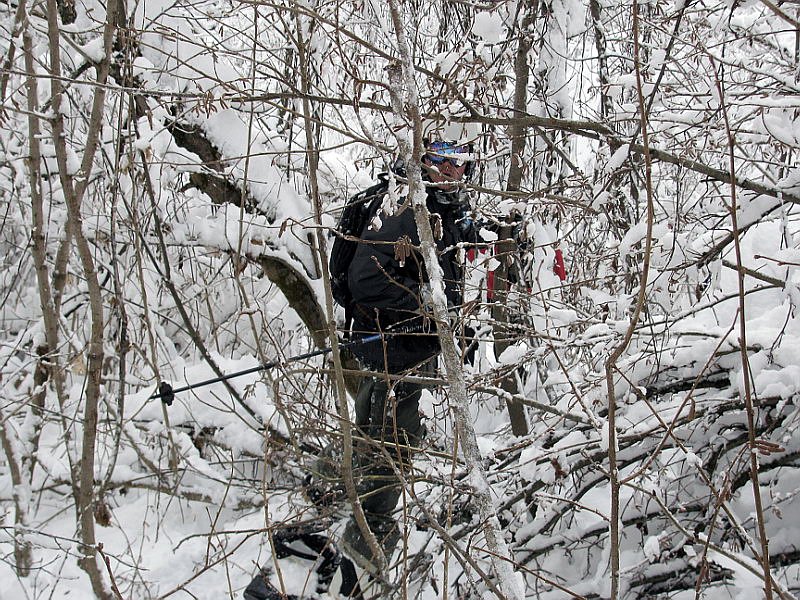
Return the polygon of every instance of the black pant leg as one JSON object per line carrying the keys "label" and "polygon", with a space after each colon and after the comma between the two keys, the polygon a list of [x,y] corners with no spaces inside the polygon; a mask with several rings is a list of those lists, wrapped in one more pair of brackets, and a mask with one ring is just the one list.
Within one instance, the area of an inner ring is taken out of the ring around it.
{"label": "black pant leg", "polygon": [[397,505],[402,489],[399,480],[395,474],[395,468],[402,472],[408,470],[412,447],[418,446],[423,436],[424,432],[419,413],[420,385],[401,382],[394,386],[392,398],[388,397],[388,386],[383,382],[375,382],[372,398],[369,431],[373,444],[368,453],[370,466],[365,469],[365,477],[360,488],[363,492],[362,505],[367,515],[382,529]]}

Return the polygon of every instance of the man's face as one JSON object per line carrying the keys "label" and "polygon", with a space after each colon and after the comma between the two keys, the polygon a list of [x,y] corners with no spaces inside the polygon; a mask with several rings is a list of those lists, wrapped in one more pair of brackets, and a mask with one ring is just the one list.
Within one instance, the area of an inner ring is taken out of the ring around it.
{"label": "man's face", "polygon": [[466,160],[470,152],[470,146],[460,145],[449,142],[435,141],[429,144],[423,162],[427,169],[430,182],[443,185],[437,186],[447,191],[457,187],[453,185],[447,185],[448,182],[458,182],[463,179],[467,166]]}
{"label": "man's face", "polygon": [[[429,178],[432,183],[440,184],[450,182],[458,182],[463,179],[466,169],[466,162],[459,165],[450,160],[445,160],[437,164],[433,164],[427,157],[423,160],[428,168]],[[455,185],[441,185],[440,188],[447,190],[455,188]]]}

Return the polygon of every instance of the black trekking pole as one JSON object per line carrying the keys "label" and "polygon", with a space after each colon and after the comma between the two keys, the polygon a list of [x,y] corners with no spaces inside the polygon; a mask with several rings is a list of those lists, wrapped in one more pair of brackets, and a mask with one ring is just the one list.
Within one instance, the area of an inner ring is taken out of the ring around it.
{"label": "black trekking pole", "polygon": [[[258,366],[188,385],[175,389],[167,382],[163,381],[159,384],[158,391],[149,397],[150,400],[159,399],[168,406],[171,406],[174,400],[175,394],[193,389],[202,387],[256,372],[268,370],[282,364],[286,364],[330,353],[333,348],[327,347],[318,350],[301,354],[282,360],[275,360]],[[379,333],[356,340],[339,344],[339,348],[346,348],[379,340],[385,335],[392,335]]]}

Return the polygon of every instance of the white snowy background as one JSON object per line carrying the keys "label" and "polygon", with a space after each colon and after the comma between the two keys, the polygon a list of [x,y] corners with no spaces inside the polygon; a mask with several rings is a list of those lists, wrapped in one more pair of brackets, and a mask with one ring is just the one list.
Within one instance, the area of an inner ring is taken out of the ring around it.
{"label": "white snowy background", "polygon": [[[465,368],[483,467],[527,598],[611,597],[611,552],[619,552],[621,598],[762,598],[760,522],[769,541],[774,597],[793,598],[800,588],[798,493],[800,489],[800,326],[796,317],[800,280],[799,172],[800,8],[756,2],[640,3],[640,48],[633,47],[631,3],[570,0],[466,3],[404,2],[423,102],[435,129],[472,119],[480,158],[471,193],[478,219],[497,220],[519,214],[526,244],[515,252],[516,276],[506,302],[515,339],[497,355],[487,277],[501,263],[485,252],[467,264],[464,322],[481,333],[476,360]],[[310,351],[318,344],[297,304],[267,277],[265,261],[289,265],[303,296],[324,308],[300,89],[298,38],[309,62],[323,227],[332,228],[346,198],[371,184],[396,158],[385,66],[397,55],[387,8],[380,2],[174,3],[159,0],[127,5],[127,48],[115,47],[111,62],[126,66],[109,79],[99,144],[81,211],[103,292],[104,357],[95,461],[95,515],[100,571],[123,598],[236,598],[262,565],[284,592],[313,598],[316,576],[310,561],[273,558],[268,531],[320,517],[299,491],[303,476],[338,432],[328,358],[309,359],[234,379],[181,393],[169,408],[151,398],[160,379],[179,387],[216,377],[208,358],[225,374]],[[51,128],[46,5],[29,2],[2,7],[3,79],[0,180],[2,266],[0,270],[0,407],[5,453],[0,456],[0,599],[91,598],[95,592],[78,562],[80,543],[69,462],[79,457],[91,316],[82,264],[72,249],[58,316],[58,369],[67,389],[59,401],[52,376],[40,378],[45,330],[32,250],[33,228],[25,54],[32,59],[41,126],[40,164],[49,278],[66,235],[67,214]],[[455,449],[447,387],[426,389],[421,406],[429,433],[401,508],[405,553],[389,575],[402,598],[494,598],[485,580],[454,557],[453,542],[488,572],[489,559],[470,495],[469,468]],[[104,58],[101,34],[105,5],[77,1],[75,22],[59,26],[62,72],[72,76],[63,106],[70,177],[76,174],[85,148],[95,72],[81,66]],[[516,77],[514,59],[521,33],[530,38],[527,115],[532,117],[521,193],[503,193],[511,158],[508,129]],[[646,300],[613,373],[621,538],[617,551],[610,546],[609,409],[606,363],[628,331],[642,284]],[[527,416],[528,434],[512,436],[502,380],[510,373]],[[175,127],[204,139],[217,154],[213,165],[181,142]],[[204,176],[221,179],[240,195],[220,204],[202,184]],[[650,158],[643,153],[637,67],[648,111]],[[732,242],[730,152],[735,172],[739,253]],[[348,513],[344,507],[326,519],[325,533],[337,541]],[[446,542],[425,522],[421,505],[434,515],[453,540]],[[761,510],[757,512],[749,457],[756,452]],[[568,277],[563,283],[553,271],[556,247],[563,251]],[[29,548],[32,568],[21,574],[15,548]],[[747,395],[752,397],[755,444],[748,440]],[[653,202],[649,254],[645,254],[649,198]],[[539,7],[521,32],[530,4]]]}

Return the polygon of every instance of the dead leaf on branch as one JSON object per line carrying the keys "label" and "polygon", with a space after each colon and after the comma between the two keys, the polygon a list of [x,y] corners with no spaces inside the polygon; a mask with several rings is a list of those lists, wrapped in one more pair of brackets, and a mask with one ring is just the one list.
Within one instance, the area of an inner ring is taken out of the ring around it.
{"label": "dead leaf on branch", "polygon": [[785,452],[785,448],[784,448],[779,444],[768,440],[760,439],[756,439],[754,443],[756,449],[760,455],[765,456],[769,456],[773,454],[777,454]]}
{"label": "dead leaf on branch", "polygon": [[414,247],[409,235],[403,235],[395,244],[395,260],[399,263],[401,267],[405,266],[405,262],[412,254]]}
{"label": "dead leaf on branch", "polygon": [[441,216],[438,214],[432,214],[431,217],[431,226],[433,233],[435,239],[438,240],[442,239],[443,233],[443,229]]}
{"label": "dead leaf on branch", "polygon": [[550,463],[554,467],[556,479],[562,479],[567,476],[567,474],[559,462],[556,458],[551,458]]}
{"label": "dead leaf on branch", "polygon": [[97,524],[103,527],[110,527],[112,519],[112,514],[104,498],[98,498],[94,505],[94,517]]}

